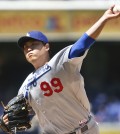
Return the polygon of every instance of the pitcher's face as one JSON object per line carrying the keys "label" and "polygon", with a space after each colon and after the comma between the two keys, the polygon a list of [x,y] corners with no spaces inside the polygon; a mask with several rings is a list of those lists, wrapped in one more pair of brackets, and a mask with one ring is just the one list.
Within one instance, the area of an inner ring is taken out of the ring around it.
{"label": "pitcher's face", "polygon": [[38,60],[42,62],[42,59],[43,61],[45,54],[46,56],[46,52],[47,54],[49,50],[49,45],[48,44],[44,44],[42,41],[34,40],[30,40],[28,41],[24,44],[23,49],[25,56],[28,62],[29,62],[34,65]]}

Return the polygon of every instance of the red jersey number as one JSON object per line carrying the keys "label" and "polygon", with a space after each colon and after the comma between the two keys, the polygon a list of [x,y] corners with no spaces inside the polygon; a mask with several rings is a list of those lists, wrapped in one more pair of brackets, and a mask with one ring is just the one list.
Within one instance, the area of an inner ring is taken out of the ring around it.
{"label": "red jersey number", "polygon": [[50,85],[47,81],[46,83],[45,81],[40,84],[40,87],[42,91],[46,91],[44,93],[44,96],[51,96],[53,93],[54,92],[58,93],[62,91],[63,90],[63,86],[59,78],[54,78],[50,81]]}

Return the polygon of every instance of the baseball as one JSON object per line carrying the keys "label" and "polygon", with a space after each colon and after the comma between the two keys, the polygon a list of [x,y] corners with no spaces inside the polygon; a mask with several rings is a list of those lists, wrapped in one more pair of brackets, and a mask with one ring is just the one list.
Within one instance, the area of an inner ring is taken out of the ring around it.
{"label": "baseball", "polygon": [[114,9],[113,7],[113,12],[116,13],[120,12],[120,5],[115,5]]}

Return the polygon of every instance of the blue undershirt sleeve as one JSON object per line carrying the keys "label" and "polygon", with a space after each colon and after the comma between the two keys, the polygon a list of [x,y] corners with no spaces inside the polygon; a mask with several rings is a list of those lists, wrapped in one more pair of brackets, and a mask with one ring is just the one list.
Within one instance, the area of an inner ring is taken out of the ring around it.
{"label": "blue undershirt sleeve", "polygon": [[69,59],[76,57],[79,57],[83,55],[86,50],[90,48],[90,47],[95,41],[96,40],[92,38],[85,33],[84,33],[79,40],[75,42],[71,48],[70,52],[69,53],[69,57],[68,55]]}

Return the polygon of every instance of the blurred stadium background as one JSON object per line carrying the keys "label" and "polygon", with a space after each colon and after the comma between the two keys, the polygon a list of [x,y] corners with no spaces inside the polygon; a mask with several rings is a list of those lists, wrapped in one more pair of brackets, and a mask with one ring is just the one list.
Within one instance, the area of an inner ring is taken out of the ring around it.
{"label": "blurred stadium background", "polygon": [[[17,39],[22,35],[31,30],[39,30],[43,32],[48,36],[50,43],[52,51],[52,56],[58,51],[64,47],[73,43],[99,18],[110,5],[115,4],[120,4],[119,0],[60,0],[62,1],[54,0],[38,0],[34,1],[24,0],[26,1],[18,0],[0,0],[0,98],[5,104],[16,95],[19,88],[23,81],[26,77],[33,69],[31,65],[27,63],[22,53],[17,45]],[[120,74],[120,64],[119,60],[120,56],[120,19],[118,19],[108,23],[102,32],[95,44],[91,48],[83,64],[81,73],[84,77],[86,90],[89,99],[91,103],[91,109],[97,120],[99,122],[101,134],[120,134]],[[36,119],[35,117],[32,129],[24,133],[40,134],[40,130]],[[2,106],[0,104],[0,114],[2,114],[3,110]],[[4,133],[0,131],[0,134]]]}

